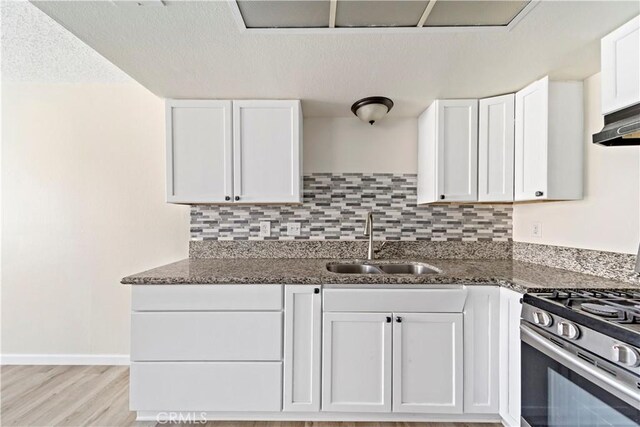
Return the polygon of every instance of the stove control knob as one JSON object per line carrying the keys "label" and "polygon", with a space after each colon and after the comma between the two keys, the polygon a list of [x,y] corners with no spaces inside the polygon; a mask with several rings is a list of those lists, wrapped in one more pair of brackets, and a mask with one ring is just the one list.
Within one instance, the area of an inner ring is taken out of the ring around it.
{"label": "stove control knob", "polygon": [[549,327],[551,326],[553,322],[553,318],[547,313],[542,311],[536,311],[534,312],[533,313],[533,319],[535,324],[545,327]]}
{"label": "stove control knob", "polygon": [[613,352],[613,361],[619,363],[629,367],[636,367],[640,365],[640,356],[636,350],[626,345],[620,344],[614,344],[612,348]]}
{"label": "stove control knob", "polygon": [[574,340],[578,338],[580,334],[578,327],[575,324],[564,321],[560,321],[557,326],[557,331],[559,335],[565,338],[569,339]]}

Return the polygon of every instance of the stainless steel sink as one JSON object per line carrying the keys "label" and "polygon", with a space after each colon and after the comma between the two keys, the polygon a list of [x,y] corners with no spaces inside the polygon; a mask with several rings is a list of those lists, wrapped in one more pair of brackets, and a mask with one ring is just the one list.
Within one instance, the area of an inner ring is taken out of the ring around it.
{"label": "stainless steel sink", "polygon": [[380,269],[372,265],[355,263],[348,264],[327,264],[327,269],[331,272],[343,274],[380,274],[382,273]]}
{"label": "stainless steel sink", "polygon": [[438,270],[427,265],[418,263],[383,263],[369,264],[355,262],[351,263],[331,263],[327,264],[327,270],[334,273],[345,274],[400,274],[415,275],[438,274]]}
{"label": "stainless steel sink", "polygon": [[422,264],[383,264],[378,266],[384,273],[391,274],[407,274],[416,275],[433,274],[437,274],[438,271],[426,265]]}

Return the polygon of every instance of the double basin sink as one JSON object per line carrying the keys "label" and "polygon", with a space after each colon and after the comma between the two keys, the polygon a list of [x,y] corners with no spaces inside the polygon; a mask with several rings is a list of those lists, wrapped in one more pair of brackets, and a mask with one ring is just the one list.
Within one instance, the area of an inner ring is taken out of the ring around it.
{"label": "double basin sink", "polygon": [[386,263],[364,262],[352,262],[350,263],[327,263],[327,270],[334,273],[345,274],[396,274],[417,275],[438,274],[440,271],[428,265],[420,263]]}

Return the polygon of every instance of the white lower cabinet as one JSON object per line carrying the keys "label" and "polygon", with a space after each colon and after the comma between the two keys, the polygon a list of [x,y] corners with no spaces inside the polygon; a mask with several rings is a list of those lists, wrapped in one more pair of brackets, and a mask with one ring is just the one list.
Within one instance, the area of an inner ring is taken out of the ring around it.
{"label": "white lower cabinet", "polygon": [[376,412],[458,414],[463,412],[463,313],[390,312],[325,312],[323,324],[323,358],[322,407],[323,411],[357,412]]}
{"label": "white lower cabinet", "polygon": [[327,411],[356,412],[389,412],[391,408],[391,356],[392,334],[391,313],[325,313],[323,324],[323,377],[322,410]]}
{"label": "white lower cabinet", "polygon": [[461,313],[394,313],[393,334],[393,411],[413,413],[463,413],[463,321]]}
{"label": "white lower cabinet", "polygon": [[322,287],[305,285],[158,285],[134,286],[132,305],[132,344],[130,378],[130,407],[146,418],[168,411],[182,412],[205,411],[213,418],[231,416],[249,419],[313,419],[340,420],[343,414],[350,419],[407,421],[411,420],[496,421],[499,414],[507,425],[518,425],[520,408],[520,343],[519,339],[520,293],[492,286],[443,286],[403,288]]}
{"label": "white lower cabinet", "polygon": [[500,414],[506,426],[520,426],[521,398],[521,364],[520,321],[522,306],[521,299],[523,294],[501,287],[500,292],[500,353],[499,361],[500,365]]}
{"label": "white lower cabinet", "polygon": [[282,285],[217,285],[213,286],[195,285],[145,285],[134,288],[132,300],[132,343],[130,377],[130,408],[137,411],[174,412],[187,411],[281,411],[283,371],[282,366]]}
{"label": "white lower cabinet", "polygon": [[284,392],[283,411],[316,412],[320,410],[320,369],[321,347],[321,296],[320,287],[313,287],[306,285],[285,285],[285,292],[284,363]]}
{"label": "white lower cabinet", "polygon": [[464,412],[469,413],[498,413],[499,407],[499,375],[500,371],[499,358],[500,298],[500,288],[493,286],[470,286],[464,310]]}

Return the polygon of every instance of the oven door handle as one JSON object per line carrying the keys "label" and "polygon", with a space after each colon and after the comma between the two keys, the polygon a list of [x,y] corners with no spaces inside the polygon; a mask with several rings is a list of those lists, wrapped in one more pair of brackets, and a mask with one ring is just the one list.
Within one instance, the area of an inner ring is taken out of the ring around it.
{"label": "oven door handle", "polygon": [[521,340],[584,377],[591,382],[609,392],[634,407],[640,407],[640,390],[636,390],[616,381],[614,377],[607,373],[582,360],[576,356],[563,350],[543,337],[538,334],[532,329],[525,325],[520,325],[521,336]]}

